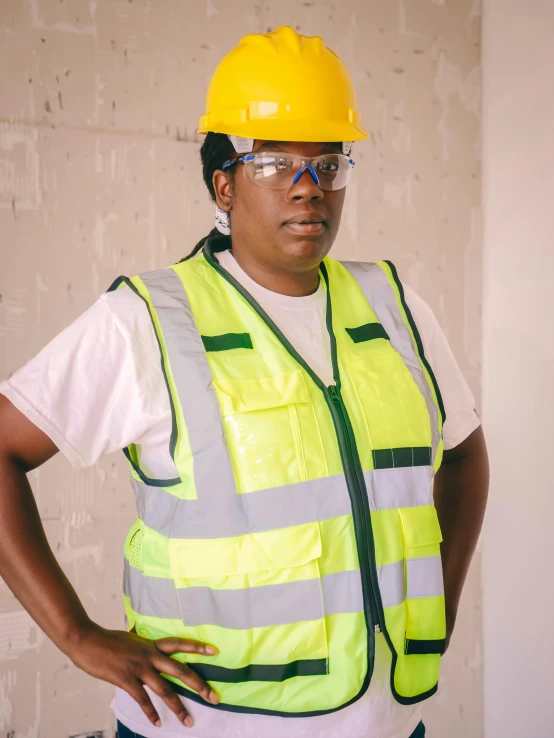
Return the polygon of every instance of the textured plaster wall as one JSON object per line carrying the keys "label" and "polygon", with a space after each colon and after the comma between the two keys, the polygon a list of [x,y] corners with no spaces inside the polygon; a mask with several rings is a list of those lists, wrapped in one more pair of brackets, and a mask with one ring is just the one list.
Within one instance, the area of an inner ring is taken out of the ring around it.
{"label": "textured plaster wall", "polygon": [[[6,378],[93,302],[116,276],[161,267],[182,257],[212,226],[212,209],[201,179],[195,130],[209,78],[218,60],[244,34],[290,24],[306,34],[320,34],[340,54],[353,74],[364,122],[373,136],[355,148],[357,165],[334,255],[360,259],[391,258],[403,276],[435,309],[479,403],[481,278],[480,154],[480,6],[478,0],[313,0],[309,2],[237,0],[2,0],[0,14],[0,378]],[[106,626],[121,626],[121,553],[124,534],[135,513],[122,455],[106,457],[92,469],[76,472],[59,456],[31,475],[49,540],[92,616]],[[36,628],[6,588],[0,586],[0,738],[58,738],[103,728],[111,738],[110,687],[76,671]],[[425,710],[431,738],[480,738],[482,719],[479,555],[467,586],[457,631],[445,663],[441,692]]]}

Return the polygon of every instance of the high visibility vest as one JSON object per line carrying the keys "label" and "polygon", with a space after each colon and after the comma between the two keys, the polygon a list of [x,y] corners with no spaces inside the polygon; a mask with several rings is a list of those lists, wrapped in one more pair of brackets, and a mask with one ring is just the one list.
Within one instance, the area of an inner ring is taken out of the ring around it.
{"label": "high visibility vest", "polygon": [[[177,654],[215,688],[222,702],[213,709],[305,717],[336,711],[356,701],[366,692],[373,672],[376,638],[384,638],[392,654],[391,691],[398,702],[411,705],[435,693],[446,634],[439,523],[433,502],[432,480],[442,461],[444,408],[394,266],[390,262],[356,263],[324,259],[320,272],[327,289],[327,325],[330,336],[335,385],[326,386],[247,291],[218,263],[217,251],[229,246],[229,238],[208,239],[201,257],[131,278],[120,277],[110,289],[127,286],[147,305],[160,347],[161,366],[168,390],[173,421],[169,452],[174,467],[169,479],[150,478],[141,467],[139,446],[126,448],[139,515],[125,543],[124,595],[128,619],[139,635],[153,639],[169,636],[197,639],[217,646],[218,656]],[[193,690],[171,677],[177,692],[203,702]]]}

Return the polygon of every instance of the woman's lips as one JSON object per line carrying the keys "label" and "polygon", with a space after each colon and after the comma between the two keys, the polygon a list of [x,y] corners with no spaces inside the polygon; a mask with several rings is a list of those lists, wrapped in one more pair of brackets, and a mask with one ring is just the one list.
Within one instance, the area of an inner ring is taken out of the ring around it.
{"label": "woman's lips", "polygon": [[323,221],[302,222],[290,221],[284,224],[288,229],[297,234],[304,235],[316,235],[322,232],[324,225]]}

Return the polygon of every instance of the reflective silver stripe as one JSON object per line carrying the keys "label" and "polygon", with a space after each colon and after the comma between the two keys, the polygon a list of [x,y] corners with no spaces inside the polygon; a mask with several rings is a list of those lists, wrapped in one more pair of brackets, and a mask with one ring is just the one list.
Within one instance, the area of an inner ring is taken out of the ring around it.
{"label": "reflective silver stripe", "polygon": [[379,265],[374,263],[352,262],[340,262],[356,280],[370,305],[389,336],[393,348],[400,354],[425,400],[431,421],[432,443],[432,463],[434,463],[440,440],[440,434],[438,420],[439,409],[415,348],[410,331],[401,314],[395,291],[389,282],[385,273]]}
{"label": "reflective silver stripe", "polygon": [[170,619],[181,619],[178,599],[173,579],[168,578],[146,577],[141,570],[134,567],[125,559],[124,566],[124,594],[130,598],[133,610],[142,615]]}
{"label": "reflective silver stripe", "polygon": [[139,575],[142,576],[142,572],[129,564],[128,560],[124,558],[123,587],[123,591],[124,595],[131,598],[135,605],[139,606],[139,599],[135,587],[134,572],[139,572]]}
{"label": "reflective silver stripe", "polygon": [[433,470],[431,466],[400,467],[365,471],[364,474],[370,507],[372,511],[396,508],[421,506],[433,504],[432,484]]}
{"label": "reflective silver stripe", "polygon": [[[363,597],[359,570],[354,570],[327,575],[322,578],[325,612],[326,616],[348,612],[363,612]],[[405,600],[404,560],[376,568],[383,607],[389,607],[401,604]]]}
{"label": "reflective silver stripe", "polygon": [[407,598],[420,598],[425,597],[440,596],[444,594],[443,574],[441,558],[439,555],[434,557],[415,558],[407,560],[407,581],[408,579],[407,594]]}
{"label": "reflective silver stripe", "polygon": [[170,366],[187,430],[193,459],[194,479],[198,498],[205,500],[221,496],[237,494],[232,466],[225,438],[219,405],[212,381],[212,376],[202,340],[195,321],[187,294],[180,279],[173,269],[164,269],[141,275],[159,320]]}
{"label": "reflective silver stripe", "polygon": [[171,538],[223,538],[289,527],[352,513],[350,501],[344,477],[338,475],[286,486],[239,495],[222,496],[216,500],[183,500],[160,488],[149,487],[138,480],[132,480],[140,516],[147,526]]}
{"label": "reflective silver stripe", "polygon": [[325,576],[322,580],[314,579],[233,590],[202,587],[176,588],[172,579],[144,576],[142,571],[133,567],[125,559],[124,593],[130,597],[133,610],[142,615],[170,619],[182,619],[185,625],[192,626],[211,624],[233,629],[245,629],[313,620],[327,615],[356,612],[363,612],[363,600],[359,570],[342,572]]}
{"label": "reflective silver stripe", "polygon": [[[232,629],[248,629],[320,619],[325,615],[364,612],[360,570],[347,571],[326,575],[320,580],[314,579],[240,589],[211,589],[207,587],[176,588],[172,579],[144,576],[142,571],[133,567],[125,559],[124,593],[130,597],[133,610],[141,615],[167,619],[182,619],[186,626],[214,625]],[[407,560],[407,596],[411,599],[443,595],[443,586],[441,556]],[[405,599],[404,560],[378,567],[377,572],[381,596],[384,608],[401,604]]]}
{"label": "reflective silver stripe", "polygon": [[[351,514],[351,504],[344,476],[336,475],[285,486],[243,494],[223,495],[215,499],[182,500],[162,488],[150,487],[132,478],[138,514],[148,527],[170,538],[222,538],[289,527]],[[371,511],[432,504],[431,467],[401,467],[364,472]]]}
{"label": "reflective silver stripe", "polygon": [[363,597],[360,570],[352,570],[325,575],[322,579],[322,585],[324,609],[326,615],[334,615],[344,613],[348,613],[363,612]]}
{"label": "reflective silver stripe", "polygon": [[316,579],[302,581],[295,581],[282,584],[259,586],[243,589],[212,589],[205,587],[177,589],[184,624],[188,626],[213,625],[233,629],[246,629],[288,624],[320,619],[324,616],[320,581]]}
{"label": "reflective silver stripe", "polygon": [[405,598],[404,561],[401,561],[386,565],[377,568],[378,579],[382,602],[384,608],[401,604]]}
{"label": "reflective silver stripe", "polygon": [[343,572],[326,576],[322,580],[314,579],[240,589],[211,589],[207,587],[176,588],[172,579],[145,576],[142,571],[134,567],[125,558],[124,593],[130,597],[133,610],[141,615],[169,619],[182,619],[185,625],[192,627],[209,624],[232,629],[247,629],[319,619],[326,614],[338,614],[348,612],[363,612],[363,600],[359,570]]}

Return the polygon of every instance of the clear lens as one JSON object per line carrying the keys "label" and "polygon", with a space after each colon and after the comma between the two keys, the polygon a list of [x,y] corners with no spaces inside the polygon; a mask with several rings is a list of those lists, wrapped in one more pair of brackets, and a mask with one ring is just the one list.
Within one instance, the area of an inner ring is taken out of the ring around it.
{"label": "clear lens", "polygon": [[[274,154],[262,154],[255,156],[253,161],[247,162],[245,166],[249,168],[251,174],[250,178],[256,181],[271,178],[281,179],[291,174],[294,164],[292,157],[290,157]],[[272,186],[271,184],[259,182],[267,186]]]}
{"label": "clear lens", "polygon": [[313,165],[320,182],[320,186],[325,190],[335,190],[343,188],[346,184],[350,176],[351,169],[351,165],[347,157],[337,154],[320,157]]}
{"label": "clear lens", "polygon": [[[261,152],[252,159],[244,163],[244,173],[249,179],[262,186],[274,189],[288,189],[292,186],[294,178],[304,164],[309,165],[315,170],[321,189],[329,191],[342,189],[347,185],[350,178],[353,165],[349,157],[339,154],[330,154],[312,158],[303,158],[299,156],[290,154],[273,152]],[[312,176],[308,171],[301,176]]]}

